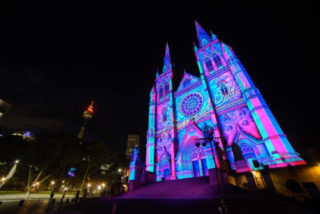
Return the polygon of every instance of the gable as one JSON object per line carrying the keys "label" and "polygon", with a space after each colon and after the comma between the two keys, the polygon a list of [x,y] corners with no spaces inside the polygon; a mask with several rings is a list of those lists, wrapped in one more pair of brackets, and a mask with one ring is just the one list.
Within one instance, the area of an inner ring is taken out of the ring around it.
{"label": "gable", "polygon": [[187,128],[186,126],[186,131],[182,140],[182,141],[179,146],[179,150],[177,156],[178,157],[182,154],[180,153],[186,152],[187,149],[189,152],[194,148],[195,144],[195,139],[202,138],[203,138],[203,134],[199,127],[190,119]]}
{"label": "gable", "polygon": [[178,88],[177,91],[181,90],[188,87],[193,84],[201,80],[200,79],[200,78],[194,76],[185,72],[184,73],[182,80],[181,80]]}

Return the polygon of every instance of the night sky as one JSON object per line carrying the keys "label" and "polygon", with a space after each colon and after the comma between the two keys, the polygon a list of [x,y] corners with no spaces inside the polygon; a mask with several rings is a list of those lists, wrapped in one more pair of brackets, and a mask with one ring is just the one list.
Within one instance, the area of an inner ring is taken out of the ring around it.
{"label": "night sky", "polygon": [[192,44],[197,41],[194,24],[195,18],[208,32],[212,30],[221,40],[233,48],[256,85],[260,90],[283,130],[291,138],[317,137],[319,113],[319,99],[317,83],[314,51],[316,26],[314,6],[304,1],[281,3],[277,1],[255,1],[244,3],[218,0],[173,3],[161,1],[157,3],[151,0],[149,4],[120,2],[116,4],[97,4],[90,1],[67,3],[57,3],[29,2],[0,5],[0,98],[12,104],[12,109],[5,119],[0,122],[2,130],[22,130],[77,133],[80,129],[82,113],[91,100],[95,101],[95,115],[88,127],[86,138],[92,140],[109,136],[116,136],[115,144],[124,145],[128,134],[133,133],[141,134],[141,144],[145,144],[145,138],[147,129],[149,93],[154,82],[156,69],[161,69],[165,43],[169,42],[173,67],[175,88],[177,87],[185,69],[191,74],[199,76]]}

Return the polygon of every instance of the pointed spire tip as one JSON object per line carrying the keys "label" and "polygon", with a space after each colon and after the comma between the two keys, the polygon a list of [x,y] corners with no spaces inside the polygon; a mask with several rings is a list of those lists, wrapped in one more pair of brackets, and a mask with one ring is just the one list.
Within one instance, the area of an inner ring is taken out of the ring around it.
{"label": "pointed spire tip", "polygon": [[168,42],[167,41],[166,46],[164,60],[164,64],[162,72],[166,72],[167,70],[171,70],[172,68],[170,56],[170,54]]}

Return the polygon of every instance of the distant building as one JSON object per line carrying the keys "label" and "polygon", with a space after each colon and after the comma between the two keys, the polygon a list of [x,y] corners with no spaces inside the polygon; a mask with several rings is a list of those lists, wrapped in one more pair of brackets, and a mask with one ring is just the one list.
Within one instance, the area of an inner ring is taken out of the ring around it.
{"label": "distant building", "polygon": [[0,119],[8,112],[11,107],[11,105],[3,100],[1,98],[0,101]]}
{"label": "distant building", "polygon": [[131,155],[133,148],[138,147],[139,147],[139,135],[128,135],[127,145],[126,149],[126,153],[125,153],[127,158],[129,159]]}

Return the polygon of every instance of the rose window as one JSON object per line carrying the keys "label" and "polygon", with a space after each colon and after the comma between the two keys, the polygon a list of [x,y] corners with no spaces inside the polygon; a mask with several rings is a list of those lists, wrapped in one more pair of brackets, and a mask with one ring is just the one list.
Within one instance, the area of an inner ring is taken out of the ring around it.
{"label": "rose window", "polygon": [[199,94],[193,93],[195,94],[190,94],[185,97],[182,102],[180,106],[180,109],[183,114],[187,116],[191,116],[199,112],[202,106],[203,102],[202,96]]}

